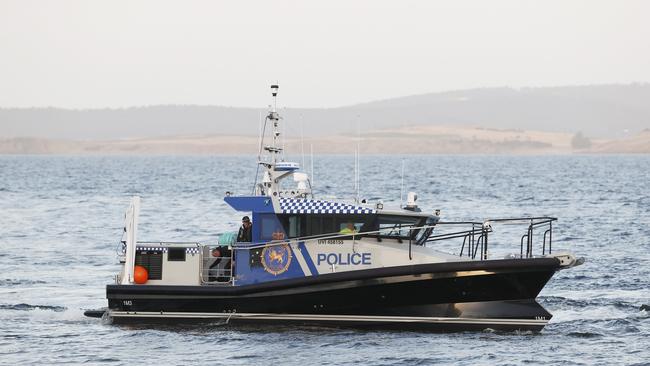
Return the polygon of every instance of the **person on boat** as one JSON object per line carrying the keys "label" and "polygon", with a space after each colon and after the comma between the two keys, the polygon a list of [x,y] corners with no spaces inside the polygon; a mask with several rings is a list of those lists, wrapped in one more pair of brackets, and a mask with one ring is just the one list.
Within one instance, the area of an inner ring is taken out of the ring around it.
{"label": "person on boat", "polygon": [[272,240],[282,240],[285,238],[285,234],[284,233],[280,227],[277,227],[272,234]]}
{"label": "person on boat", "polygon": [[[212,251],[212,256],[217,259],[209,266],[209,282],[226,282],[230,280],[230,278],[228,269],[232,270],[234,266],[234,262],[232,258],[232,250],[227,246],[217,246]],[[244,216],[242,219],[242,224],[237,235],[236,242],[252,242],[252,224],[248,216]],[[225,257],[226,261],[223,266],[220,265]]]}
{"label": "person on boat", "polygon": [[237,237],[237,242],[251,242],[252,240],[252,224],[250,219],[247,215],[242,218],[242,225],[239,230]]}
{"label": "person on boat", "polygon": [[[209,276],[208,281],[211,282],[217,281],[218,282],[227,282],[230,280],[232,268],[234,263],[232,259],[232,251],[226,246],[218,246],[212,250],[212,256],[217,258],[209,267],[209,271],[208,272]],[[227,260],[222,267],[221,265],[223,259]]]}
{"label": "person on boat", "polygon": [[346,226],[347,227],[342,228],[339,233],[342,234],[354,234],[357,232],[355,227],[353,223],[352,222],[348,222]]}

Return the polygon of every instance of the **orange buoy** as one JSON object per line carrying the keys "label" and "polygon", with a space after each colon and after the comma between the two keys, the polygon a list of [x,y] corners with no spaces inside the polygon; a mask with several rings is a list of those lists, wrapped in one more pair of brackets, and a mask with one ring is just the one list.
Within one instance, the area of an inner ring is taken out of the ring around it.
{"label": "orange buoy", "polygon": [[134,280],[136,284],[143,284],[147,282],[148,280],[148,272],[146,268],[142,266],[138,265],[137,264],[134,268]]}

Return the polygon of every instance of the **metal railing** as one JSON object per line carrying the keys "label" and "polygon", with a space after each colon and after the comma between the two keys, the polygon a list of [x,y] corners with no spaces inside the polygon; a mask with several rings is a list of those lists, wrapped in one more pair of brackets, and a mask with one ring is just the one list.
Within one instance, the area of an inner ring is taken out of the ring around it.
{"label": "metal railing", "polygon": [[[439,241],[457,238],[463,238],[459,255],[461,257],[465,256],[472,259],[488,260],[488,247],[490,235],[493,231],[492,224],[515,225],[522,225],[527,224],[526,233],[521,237],[520,246],[520,258],[533,258],[534,240],[534,234],[540,227],[546,229],[543,233],[543,238],[541,251],[543,256],[547,254],[547,237],[548,239],[548,254],[552,254],[552,224],[557,218],[545,216],[538,217],[504,218],[486,220],[482,222],[465,221],[453,222],[441,221],[431,225],[405,227],[401,228],[409,231],[434,228],[470,226],[470,229],[459,229],[451,232],[438,234],[430,234],[421,244],[433,243]],[[344,238],[352,238],[354,244],[359,239],[365,237],[375,237],[394,228],[387,228],[378,230],[347,234],[333,233],[316,236],[289,238],[287,239],[248,243],[237,243],[233,245],[233,249],[255,249],[284,244],[288,242],[302,242],[307,243],[319,240],[332,240]],[[407,239],[398,236],[394,238],[401,241],[408,240],[409,250],[409,259],[413,259],[411,247],[414,243],[413,234]],[[524,249],[524,238],[525,240],[525,252]]]}
{"label": "metal railing", "polygon": [[213,245],[211,246],[205,245],[201,252],[202,259],[201,262],[200,276],[202,284],[211,285],[218,285],[233,284],[233,279],[232,274],[233,260],[233,256],[224,256],[220,251],[218,256],[215,256],[215,250],[224,250],[224,246],[218,245]]}
{"label": "metal railing", "polygon": [[471,229],[457,231],[453,231],[448,233],[435,234],[431,235],[427,238],[426,243],[430,243],[438,241],[459,238],[463,238],[463,240],[459,255],[462,258],[467,247],[467,257],[475,259],[477,254],[480,254],[479,259],[487,259],[488,234],[493,231],[489,224],[477,222],[438,222],[437,226],[444,226],[448,225],[453,227],[470,225]]}
{"label": "metal railing", "polygon": [[[393,238],[401,242],[408,242],[408,250],[409,260],[413,259],[412,245],[424,245],[446,240],[463,238],[458,256],[474,259],[487,260],[488,254],[489,234],[493,232],[492,224],[519,225],[527,224],[525,233],[520,238],[520,258],[532,258],[534,253],[534,234],[543,228],[542,237],[541,254],[552,254],[552,233],[553,223],[558,218],[542,216],[544,217],[535,217],[492,219],[481,222],[464,221],[458,222],[438,222],[431,225],[415,226],[404,226],[399,228],[411,232],[408,238],[387,236],[384,238]],[[204,245],[194,242],[177,242],[149,241],[147,242],[137,242],[138,246],[159,245],[165,246],[172,245],[197,245],[201,256],[200,265],[200,282],[205,285],[234,285],[233,270],[234,261],[232,256],[212,256],[213,250],[224,246],[214,245]],[[232,250],[241,249],[249,250],[300,242],[307,243],[325,240],[351,239],[354,245],[362,238],[377,238],[395,228],[391,228],[355,233],[333,233],[315,236],[291,238],[261,242],[245,243],[236,243],[232,245]],[[432,232],[425,238],[416,239],[413,230],[439,229]],[[452,232],[440,233],[435,233],[446,227],[452,228]],[[455,229],[462,226],[469,229]],[[365,244],[373,244],[370,240]]]}
{"label": "metal railing", "polygon": [[[232,282],[232,257],[209,257],[205,256],[202,262],[201,275],[201,284],[228,284]],[[210,268],[210,265],[216,262],[220,260],[219,265],[223,265],[226,267],[220,267]],[[214,262],[210,259],[216,260]]]}
{"label": "metal railing", "polygon": [[440,227],[445,225],[456,226],[471,226],[470,229],[455,231],[448,233],[432,235],[427,239],[427,243],[443,240],[457,238],[463,238],[460,253],[461,258],[466,253],[467,257],[475,259],[479,253],[479,259],[488,259],[488,250],[489,234],[493,232],[492,224],[515,225],[527,225],[525,233],[521,236],[520,243],[520,258],[532,258],[534,254],[534,232],[540,228],[544,229],[541,249],[542,255],[547,255],[547,237],[548,239],[548,254],[552,254],[552,224],[558,218],[543,216],[539,217],[505,218],[486,220],[482,222],[438,222],[436,226]]}
{"label": "metal railing", "polygon": [[199,246],[202,244],[198,242],[180,241],[137,241],[137,246],[139,247],[145,245],[150,246],[155,245],[166,246],[171,244],[172,245],[190,245]]}
{"label": "metal railing", "polygon": [[[346,238],[352,238],[353,242],[365,237],[371,237],[376,238],[372,235],[380,235],[385,232],[389,232],[394,229],[392,227],[378,230],[353,233],[348,233],[342,234],[337,232],[311,236],[288,238],[278,240],[274,240],[257,242],[240,242],[233,244],[233,249],[255,249],[264,248],[270,246],[286,244],[288,242],[302,242],[307,243],[322,240],[332,240]],[[424,229],[433,228],[437,225],[426,225],[424,226],[403,226],[402,229],[410,231]],[[391,238],[404,241],[409,239],[404,237],[392,236],[386,236],[385,239]]]}

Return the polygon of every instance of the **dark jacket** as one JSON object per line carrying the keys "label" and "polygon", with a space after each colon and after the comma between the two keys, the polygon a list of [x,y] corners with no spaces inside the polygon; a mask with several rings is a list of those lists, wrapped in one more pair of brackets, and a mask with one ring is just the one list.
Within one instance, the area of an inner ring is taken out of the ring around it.
{"label": "dark jacket", "polygon": [[251,232],[252,226],[249,226],[247,230],[243,225],[242,225],[239,230],[237,237],[237,242],[252,242],[252,234]]}

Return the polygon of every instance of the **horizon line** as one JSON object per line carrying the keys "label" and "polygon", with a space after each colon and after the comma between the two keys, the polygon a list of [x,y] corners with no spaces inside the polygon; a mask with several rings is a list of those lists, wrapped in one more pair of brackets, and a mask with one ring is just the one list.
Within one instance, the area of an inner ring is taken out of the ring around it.
{"label": "horizon line", "polygon": [[[286,106],[280,108],[282,109],[305,110],[328,110],[349,108],[399,99],[429,95],[476,91],[483,90],[492,90],[507,89],[519,92],[523,91],[544,89],[563,88],[602,87],[625,86],[650,87],[650,81],[636,81],[632,82],[583,84],[572,84],[541,86],[522,86],[520,87],[508,86],[475,87],[471,88],[452,89],[405,95],[376,99],[350,104],[345,104],[337,106],[325,107],[294,107]],[[167,103],[162,102],[157,104],[145,104],[125,106],[83,107],[52,106],[52,105],[22,107],[18,106],[0,106],[0,110],[19,110],[42,109],[51,109],[76,112],[109,110],[110,111],[116,111],[134,109],[143,109],[155,107],[179,107],[224,108],[241,109],[266,110],[269,106],[261,107],[212,104],[201,104]]]}

